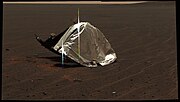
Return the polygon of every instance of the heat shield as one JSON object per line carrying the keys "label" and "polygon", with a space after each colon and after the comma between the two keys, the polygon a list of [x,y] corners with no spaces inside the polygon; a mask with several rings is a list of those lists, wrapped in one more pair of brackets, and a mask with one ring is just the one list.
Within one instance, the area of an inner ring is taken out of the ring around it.
{"label": "heat shield", "polygon": [[80,22],[69,27],[69,28],[65,33],[55,45],[53,48],[56,51],[60,53],[62,53],[78,63],[79,63],[84,66],[89,67],[97,67],[97,64],[99,64],[103,66],[114,62],[116,59],[117,58],[115,52],[112,48],[110,44],[103,34],[100,30],[89,23],[87,22]]}

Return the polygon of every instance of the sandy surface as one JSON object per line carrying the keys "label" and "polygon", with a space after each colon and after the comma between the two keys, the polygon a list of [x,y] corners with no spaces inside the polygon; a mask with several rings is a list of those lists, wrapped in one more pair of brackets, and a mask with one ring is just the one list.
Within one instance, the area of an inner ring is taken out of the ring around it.
{"label": "sandy surface", "polygon": [[[110,100],[127,100],[162,99],[178,99],[177,71],[176,30],[176,25],[175,2],[153,2],[149,3],[130,5],[13,5],[3,4],[3,47],[2,51],[3,55],[2,66],[2,100],[59,100],[78,99],[99,100],[103,99]],[[77,14],[77,8],[80,8],[81,21],[87,21],[100,29],[107,38],[116,52],[118,58],[116,62],[105,67],[89,68],[81,66],[69,66],[61,67],[61,58],[55,54],[42,47],[35,39],[34,34],[39,34],[44,40],[48,37],[50,33],[60,33],[72,24],[73,19],[75,19]]]}

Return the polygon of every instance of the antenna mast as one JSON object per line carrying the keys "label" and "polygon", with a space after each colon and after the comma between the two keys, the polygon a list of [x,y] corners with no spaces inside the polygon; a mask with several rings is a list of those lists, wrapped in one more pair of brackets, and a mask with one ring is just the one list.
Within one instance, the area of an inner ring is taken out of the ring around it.
{"label": "antenna mast", "polygon": [[80,23],[79,16],[79,7],[78,10],[78,25]]}
{"label": "antenna mast", "polygon": [[80,24],[79,15],[79,7],[78,10],[78,54],[80,58],[80,36],[79,31],[80,33],[80,27],[79,22]]}

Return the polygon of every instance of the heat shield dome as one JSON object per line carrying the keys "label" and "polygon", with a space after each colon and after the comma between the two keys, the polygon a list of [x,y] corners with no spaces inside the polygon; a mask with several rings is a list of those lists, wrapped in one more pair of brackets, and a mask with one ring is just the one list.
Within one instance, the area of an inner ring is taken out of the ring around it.
{"label": "heat shield dome", "polygon": [[58,53],[62,54],[62,53],[71,59],[80,64],[87,67],[97,67],[98,64],[104,66],[114,62],[116,59],[117,58],[115,52],[108,41],[105,37],[103,33],[97,28],[92,25],[88,22],[80,22],[69,27],[59,40],[52,46],[51,45],[51,50],[53,50]]}

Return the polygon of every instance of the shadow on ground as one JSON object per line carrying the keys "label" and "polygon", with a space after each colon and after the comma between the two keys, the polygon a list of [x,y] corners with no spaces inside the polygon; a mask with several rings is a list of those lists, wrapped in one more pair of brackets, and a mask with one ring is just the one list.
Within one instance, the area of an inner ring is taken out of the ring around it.
{"label": "shadow on ground", "polygon": [[48,59],[55,62],[60,62],[55,64],[52,66],[58,67],[69,68],[82,67],[83,67],[83,66],[69,58],[67,57],[68,56],[64,57],[64,59],[62,63],[62,58],[60,54],[59,56],[45,57],[38,57],[36,58]]}

